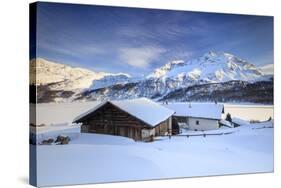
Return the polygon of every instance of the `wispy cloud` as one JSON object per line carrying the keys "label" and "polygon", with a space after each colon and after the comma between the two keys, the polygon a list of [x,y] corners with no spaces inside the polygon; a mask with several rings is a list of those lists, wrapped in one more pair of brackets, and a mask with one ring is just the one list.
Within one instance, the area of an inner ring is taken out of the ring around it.
{"label": "wispy cloud", "polygon": [[140,68],[145,68],[152,62],[158,58],[160,54],[165,52],[165,49],[161,48],[153,47],[145,46],[147,47],[124,48],[120,49],[120,56],[121,60],[126,61],[124,62],[132,66]]}
{"label": "wispy cloud", "polygon": [[60,62],[71,64],[103,71],[112,72],[122,71],[132,74],[145,74],[160,66],[172,60],[179,59],[185,60],[197,57],[210,50],[221,51],[226,51],[242,58],[254,64],[262,65],[273,62],[273,21],[272,17],[249,16],[238,15],[216,14],[193,12],[140,9],[109,7],[87,7],[83,6],[77,9],[73,6],[66,5],[54,6],[47,4],[43,4],[38,12],[37,47],[37,55],[43,57]]}
{"label": "wispy cloud", "polygon": [[127,15],[128,21],[122,24],[115,28],[115,34],[122,38],[126,38],[133,39],[138,38],[138,41],[152,41],[160,43],[164,41],[174,41],[178,39],[187,35],[196,35],[202,32],[206,32],[203,27],[206,25],[204,20],[197,18],[195,19],[194,14],[187,14],[183,12],[176,12],[168,11],[170,12],[162,11],[156,11],[154,12],[147,10],[139,14],[131,14]]}
{"label": "wispy cloud", "polygon": [[49,43],[43,43],[42,42],[38,43],[39,50],[46,50],[57,54],[70,56],[75,57],[80,57],[84,55],[90,56],[97,55],[104,55],[106,52],[105,48],[103,46],[89,45],[65,45],[60,45]]}

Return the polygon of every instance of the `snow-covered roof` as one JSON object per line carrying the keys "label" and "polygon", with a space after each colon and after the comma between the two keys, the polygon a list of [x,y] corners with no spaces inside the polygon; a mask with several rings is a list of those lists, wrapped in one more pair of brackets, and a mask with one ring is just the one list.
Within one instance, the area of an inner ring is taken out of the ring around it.
{"label": "snow-covered roof", "polygon": [[176,112],[175,111],[171,109],[165,107],[153,101],[146,98],[140,98],[136,99],[120,100],[113,101],[109,101],[103,102],[96,106],[92,109],[80,115],[76,118],[75,117],[74,122],[78,120],[95,111],[107,103],[110,103],[131,115],[151,126],[155,126],[167,119],[172,115]]}
{"label": "snow-covered roof", "polygon": [[100,102],[96,102],[96,104],[90,109],[82,113],[78,116],[75,118],[74,118],[73,122],[75,122],[80,119],[93,112],[108,102],[106,101],[102,102],[101,100]]}
{"label": "snow-covered roof", "polygon": [[222,119],[220,121],[221,124],[228,127],[233,128],[233,124],[230,122],[226,120]]}
{"label": "snow-covered roof", "polygon": [[221,119],[221,115],[223,112],[224,107],[223,104],[209,103],[168,103],[170,104],[165,104],[163,105],[175,111],[177,113],[173,114],[176,116],[191,117],[205,118],[210,119],[216,119],[220,120]]}
{"label": "snow-covered roof", "polygon": [[250,124],[249,121],[244,120],[236,117],[234,117],[233,119],[232,117],[232,122],[241,126],[242,125],[249,125]]}

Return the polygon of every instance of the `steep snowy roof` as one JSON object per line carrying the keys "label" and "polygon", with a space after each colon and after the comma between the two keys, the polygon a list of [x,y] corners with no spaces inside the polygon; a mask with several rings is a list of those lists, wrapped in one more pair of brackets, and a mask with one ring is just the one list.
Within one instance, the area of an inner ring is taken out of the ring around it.
{"label": "steep snowy roof", "polygon": [[224,107],[222,104],[208,103],[172,103],[163,105],[175,111],[177,113],[173,114],[176,116],[193,117],[212,119],[221,119],[221,115],[223,112]]}
{"label": "steep snowy roof", "polygon": [[232,128],[234,127],[232,123],[226,120],[222,119],[221,118],[220,122],[222,125]]}
{"label": "steep snowy roof", "polygon": [[171,109],[165,107],[153,101],[146,98],[139,98],[137,99],[124,100],[108,101],[104,102],[90,110],[82,114],[76,118],[75,117],[74,122],[78,120],[95,111],[107,103],[110,103],[124,111],[140,120],[141,120],[151,126],[155,126],[161,122],[167,119],[172,115],[176,112],[175,111]]}
{"label": "steep snowy roof", "polygon": [[244,120],[239,118],[234,117],[233,119],[232,117],[232,122],[241,126],[242,125],[249,125],[250,124],[249,121]]}
{"label": "steep snowy roof", "polygon": [[74,118],[73,122],[75,122],[80,119],[95,111],[95,110],[99,108],[105,104],[106,104],[107,101],[102,102],[100,101],[101,102],[96,102],[95,106],[94,104],[92,108],[82,113],[78,116],[75,118]]}

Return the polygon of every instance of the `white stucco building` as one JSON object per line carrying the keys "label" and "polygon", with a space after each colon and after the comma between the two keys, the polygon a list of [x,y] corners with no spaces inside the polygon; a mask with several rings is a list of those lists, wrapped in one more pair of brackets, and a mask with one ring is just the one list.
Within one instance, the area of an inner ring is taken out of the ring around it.
{"label": "white stucco building", "polygon": [[166,104],[165,106],[175,111],[175,113],[173,116],[177,119],[179,126],[183,128],[187,128],[191,130],[209,130],[218,129],[219,127],[219,122],[221,119],[224,112],[224,108],[223,104],[211,103],[173,103],[169,104]]}

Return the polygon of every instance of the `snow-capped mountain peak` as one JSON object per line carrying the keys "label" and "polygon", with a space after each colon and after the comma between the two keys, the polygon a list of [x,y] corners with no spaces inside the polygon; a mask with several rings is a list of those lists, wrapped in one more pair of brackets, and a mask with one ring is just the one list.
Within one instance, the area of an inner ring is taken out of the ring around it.
{"label": "snow-capped mountain peak", "polygon": [[[140,97],[147,97],[156,100],[188,100],[188,97],[196,97],[196,93],[204,95],[219,88],[223,85],[227,86],[228,91],[234,91],[233,87],[239,87],[243,89],[244,85],[251,84],[255,88],[260,89],[261,84],[266,88],[271,89],[272,75],[265,75],[261,70],[254,65],[229,53],[211,51],[195,59],[171,61],[161,67],[157,68],[151,73],[146,76],[136,78],[124,73],[111,74],[113,73],[96,72],[79,68],[73,68],[68,66],[47,61],[41,58],[31,61],[31,76],[36,79],[36,82],[39,101],[44,102],[54,101],[93,100],[120,99],[124,99]],[[251,88],[248,88],[246,92],[252,92]],[[270,101],[269,98],[264,101]],[[197,96],[198,100],[201,97]]]}
{"label": "snow-capped mountain peak", "polygon": [[176,67],[180,67],[185,65],[185,62],[182,60],[173,60],[175,61],[171,61],[163,66],[159,68],[158,68],[152,73],[147,76],[147,78],[159,78],[165,75],[170,71]]}
{"label": "snow-capped mountain peak", "polygon": [[181,61],[172,61],[157,69],[147,77],[152,78],[160,78],[179,79],[184,77],[191,80],[196,81],[219,82],[233,80],[253,81],[263,75],[263,74],[258,68],[244,60],[241,59],[231,54],[227,53],[211,51],[198,58],[187,61],[179,60]]}

